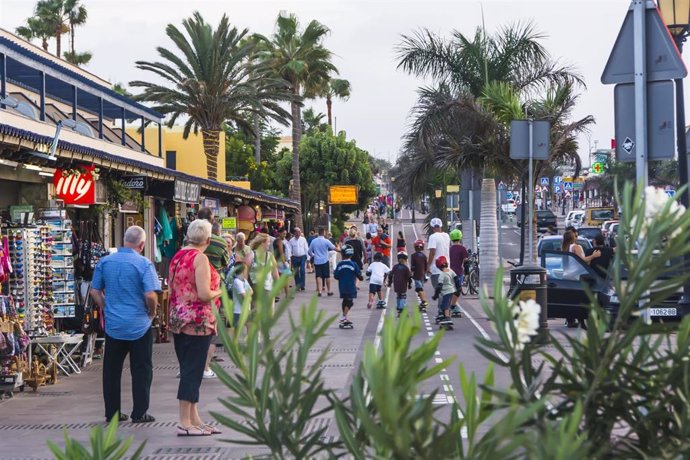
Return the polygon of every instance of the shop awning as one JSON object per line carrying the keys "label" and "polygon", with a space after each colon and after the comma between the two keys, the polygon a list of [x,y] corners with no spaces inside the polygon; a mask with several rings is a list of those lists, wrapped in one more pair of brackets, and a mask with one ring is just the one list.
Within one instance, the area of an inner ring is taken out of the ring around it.
{"label": "shop awning", "polygon": [[[77,162],[98,165],[104,168],[137,174],[144,174],[157,180],[173,181],[177,178],[198,184],[205,190],[226,194],[232,197],[238,197],[275,207],[281,207],[293,210],[299,210],[299,205],[295,201],[237,187],[198,177],[193,176],[177,171],[114,155],[104,151],[60,140],[56,150],[57,162]],[[0,123],[0,143],[21,147],[12,154],[18,156],[22,155],[21,144],[27,142],[50,145],[53,138]],[[41,159],[37,157],[37,163],[41,163]]]}

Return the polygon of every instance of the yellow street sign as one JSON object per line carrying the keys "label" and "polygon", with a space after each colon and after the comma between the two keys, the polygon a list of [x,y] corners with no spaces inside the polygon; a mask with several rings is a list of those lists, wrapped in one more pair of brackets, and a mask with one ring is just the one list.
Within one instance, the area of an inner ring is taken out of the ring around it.
{"label": "yellow street sign", "polygon": [[334,185],[329,187],[329,204],[334,205],[354,205],[358,204],[358,186],[354,185]]}

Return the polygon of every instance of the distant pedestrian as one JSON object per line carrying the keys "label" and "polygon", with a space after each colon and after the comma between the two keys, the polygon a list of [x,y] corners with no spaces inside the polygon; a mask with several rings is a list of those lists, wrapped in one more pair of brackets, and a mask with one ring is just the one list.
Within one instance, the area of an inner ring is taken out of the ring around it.
{"label": "distant pedestrian", "polygon": [[408,256],[406,252],[402,251],[397,253],[397,264],[394,265],[388,276],[388,286],[393,285],[394,291],[396,294],[396,304],[397,316],[399,317],[407,305],[407,290],[412,287],[412,274],[407,264]]}
{"label": "distant pedestrian", "polygon": [[440,271],[432,300],[438,300],[438,311],[436,319],[438,324],[447,325],[452,325],[452,321],[450,318],[450,304],[453,294],[456,290],[456,284],[454,280],[456,275],[449,267],[448,259],[444,256],[439,256],[435,261],[435,265]]}
{"label": "distant pedestrian", "polygon": [[372,243],[375,253],[380,253],[382,256],[382,263],[388,267],[390,267],[390,260],[391,248],[392,246],[390,237],[384,232],[383,228],[380,227],[377,235],[372,238]]}
{"label": "distant pedestrian", "polygon": [[[314,259],[313,256],[309,256],[307,266],[307,273],[314,273],[315,271]],[[309,235],[306,239],[309,247],[313,241],[317,238],[317,236],[316,232],[312,229],[312,231],[311,229]]]}
{"label": "distant pedestrian", "polygon": [[[322,291],[325,292],[327,287],[327,296],[332,296],[330,275],[329,252],[337,250],[332,242],[325,238],[325,230],[322,226],[318,232],[318,237],[312,241],[309,247],[309,254],[314,260],[317,295],[321,297]],[[322,288],[321,283],[327,286]]]}
{"label": "distant pedestrian", "polygon": [[295,278],[296,289],[303,291],[305,290],[306,275],[306,264],[309,248],[307,241],[302,234],[300,228],[296,227],[294,230],[294,236],[288,243],[288,245],[291,249],[291,262]]}
{"label": "distant pedestrian", "polygon": [[424,255],[424,240],[419,239],[414,242],[415,253],[411,257],[411,265],[410,265],[416,292],[419,298],[420,304],[420,309],[425,312],[428,305],[424,291],[424,285],[426,281],[426,277],[428,261],[425,253]]}
{"label": "distant pedestrian", "polygon": [[362,272],[364,267],[363,265],[365,249],[364,243],[358,233],[356,226],[352,226],[349,231],[345,240],[344,244],[348,245],[352,248],[353,252],[351,259],[358,267]]}
{"label": "distant pedestrian", "polygon": [[339,283],[339,291],[342,302],[341,306],[342,312],[342,316],[340,321],[341,325],[351,324],[347,317],[348,313],[354,304],[354,300],[357,296],[356,279],[363,280],[362,272],[358,265],[351,260],[354,252],[351,246],[345,245],[342,251],[342,259],[338,264],[334,272],[334,277]]}
{"label": "distant pedestrian", "polygon": [[199,416],[198,407],[201,383],[204,376],[207,355],[213,337],[217,332],[217,323],[215,313],[220,295],[220,276],[213,267],[204,252],[211,243],[211,223],[202,219],[197,219],[190,224],[187,231],[187,245],[174,256],[170,263],[170,310],[169,327],[173,335],[176,355],[180,366],[180,378],[177,395],[180,416],[177,428],[177,436],[202,436],[221,433],[216,428],[203,422]]}
{"label": "distant pedestrian", "polygon": [[[247,279],[248,269],[244,263],[238,261],[233,268],[234,272],[234,277],[232,285],[233,315],[233,322],[234,334],[240,334],[238,328],[241,314],[246,309],[250,309],[253,291]],[[248,302],[245,298],[249,297]]]}
{"label": "distant pedestrian", "polygon": [[[271,294],[274,282],[279,279],[278,265],[274,255],[270,248],[270,239],[268,234],[257,234],[250,244],[250,246],[254,252],[254,259],[250,275],[250,279],[255,293],[261,292],[264,301],[269,303],[270,310],[274,311],[275,299]],[[261,285],[261,276],[266,272],[263,281]],[[255,301],[260,299],[255,298]]]}
{"label": "distant pedestrian", "polygon": [[406,251],[406,242],[404,236],[403,231],[399,231],[396,243],[396,248],[397,252]]}
{"label": "distant pedestrian", "polygon": [[150,390],[153,376],[152,353],[153,336],[151,325],[156,313],[158,299],[157,293],[161,291],[161,286],[152,262],[141,255],[146,245],[146,234],[143,228],[131,225],[126,231],[124,237],[124,246],[115,253],[101,259],[95,267],[91,288],[91,297],[104,313],[105,325],[105,352],[103,364],[103,395],[105,406],[105,415],[107,422],[118,413],[120,422],[129,419],[121,410],[121,380],[124,361],[129,353],[133,404],[131,419],[133,423],[148,423],[156,420],[148,412],[150,401]]}

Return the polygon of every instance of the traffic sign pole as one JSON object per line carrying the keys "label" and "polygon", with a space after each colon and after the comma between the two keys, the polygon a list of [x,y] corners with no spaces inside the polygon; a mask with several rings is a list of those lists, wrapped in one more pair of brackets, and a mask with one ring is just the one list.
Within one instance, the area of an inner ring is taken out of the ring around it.
{"label": "traffic sign pole", "polygon": [[534,197],[533,174],[533,124],[532,120],[528,120],[529,140],[529,154],[528,171],[529,197],[528,201],[529,205],[529,233],[528,237],[529,251],[529,264],[534,264],[533,243],[533,228],[534,224],[533,220],[534,208]]}
{"label": "traffic sign pole", "polygon": [[634,39],[634,67],[635,75],[634,80],[635,102],[635,127],[636,149],[636,177],[638,185],[646,187],[647,181],[647,167],[646,163],[647,149],[647,112],[647,98],[646,49],[646,28],[645,24],[646,6],[646,0],[633,0],[634,9],[633,12],[633,18],[635,30]]}

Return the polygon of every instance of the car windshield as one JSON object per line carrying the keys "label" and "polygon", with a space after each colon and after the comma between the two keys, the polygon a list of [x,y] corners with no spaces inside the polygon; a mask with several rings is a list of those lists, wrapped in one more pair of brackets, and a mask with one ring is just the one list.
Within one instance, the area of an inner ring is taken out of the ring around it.
{"label": "car windshield", "polygon": [[586,238],[591,239],[595,238],[597,235],[601,234],[601,230],[598,228],[581,228],[579,229],[578,230],[578,235],[582,236]]}
{"label": "car windshield", "polygon": [[611,210],[592,210],[591,213],[591,217],[592,219],[601,220],[608,220],[613,219],[613,211]]}
{"label": "car windshield", "polygon": [[[550,238],[541,240],[538,245],[538,257],[545,251],[560,251],[562,243],[562,236],[557,238]],[[590,242],[583,238],[578,238],[578,244],[583,250],[583,252],[593,247]]]}

